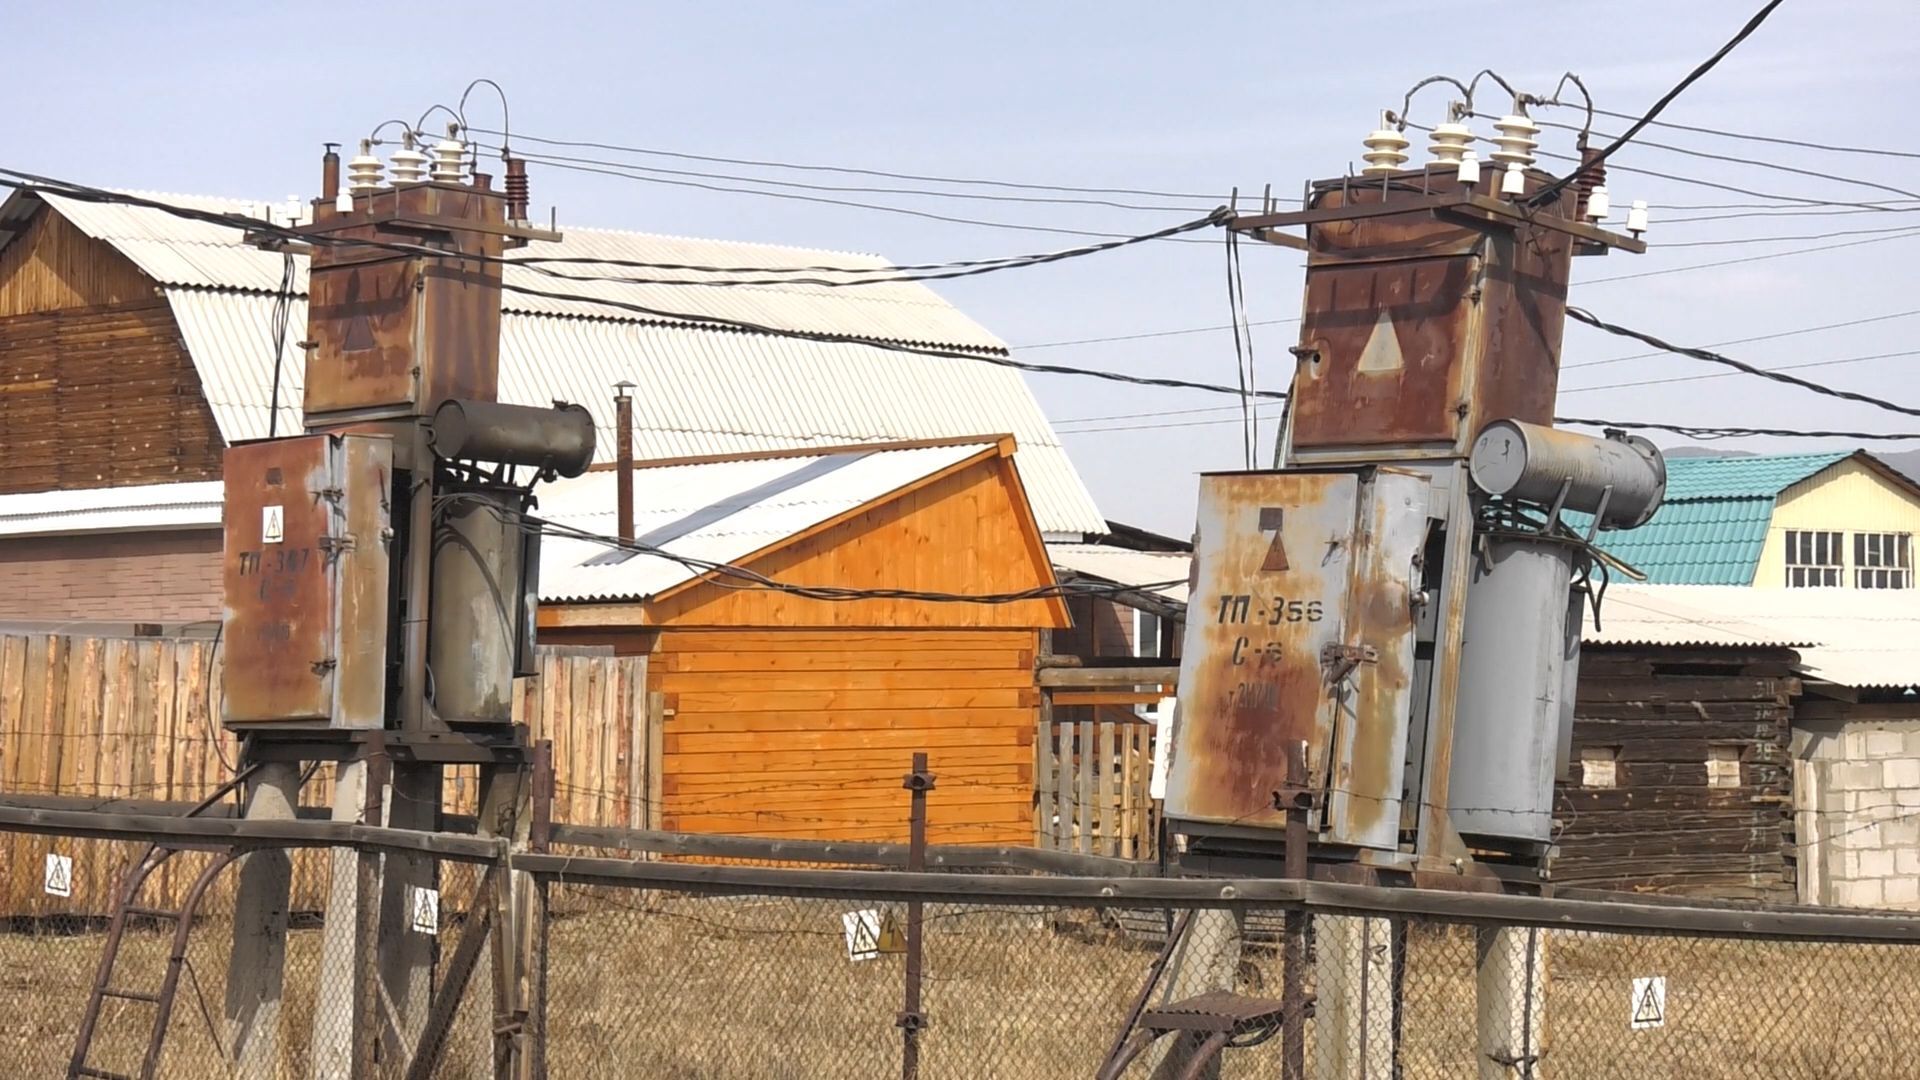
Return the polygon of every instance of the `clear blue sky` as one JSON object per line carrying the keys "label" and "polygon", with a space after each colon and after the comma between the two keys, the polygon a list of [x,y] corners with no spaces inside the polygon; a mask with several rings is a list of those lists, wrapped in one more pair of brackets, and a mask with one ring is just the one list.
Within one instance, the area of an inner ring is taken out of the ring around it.
{"label": "clear blue sky", "polygon": [[[508,87],[517,131],[697,153],[1086,186],[1287,192],[1358,163],[1361,137],[1416,78],[1493,67],[1529,88],[1547,89],[1568,68],[1582,74],[1607,109],[1640,110],[1733,32],[1759,1],[1543,3],[1506,15],[1456,4],[1381,2],[1356,6],[983,3],[640,4],[592,3],[59,4],[15,1],[2,9],[13,103],[0,117],[0,164],[86,182],[143,189],[271,198],[313,193],[321,141],[349,143],[385,117],[412,119],[484,74]],[[1672,121],[1823,141],[1920,151],[1911,105],[1920,94],[1920,5],[1908,0],[1790,0],[1763,29],[1667,113]],[[1920,237],[1632,281],[1581,284],[1596,278],[1838,242],[1842,239],[1666,249],[1576,262],[1574,300],[1605,318],[1701,344],[1920,308],[1911,270]],[[574,223],[880,252],[899,261],[928,261],[1064,247],[1073,239],[550,170],[536,169],[536,202]],[[1034,375],[1030,381],[1070,448],[1107,516],[1184,534],[1191,522],[1195,471],[1240,465],[1238,418],[1227,398]],[[1221,325],[1228,314],[1219,246],[1156,244],[1109,256],[948,284],[941,291],[1014,345]],[[1920,430],[1920,422],[1739,377],[1614,389],[1582,388],[1716,372],[1669,355],[1565,372],[1562,413],[1709,424]],[[1809,152],[1658,130],[1649,139],[1828,173],[1814,178],[1634,147],[1618,163],[1776,193],[1849,201],[1899,197],[1832,179],[1831,172],[1920,192],[1920,161]],[[1032,359],[1231,383],[1235,368],[1225,331],[1032,351]],[[1184,213],[858,195],[851,197],[994,221],[1115,232],[1150,231]],[[1652,242],[1672,244],[1901,226],[1898,212],[1661,223],[1720,211],[1656,210]],[[1765,366],[1913,349],[1920,316],[1726,349]],[[1301,274],[1291,252],[1247,252],[1251,319],[1296,317]],[[1920,403],[1914,356],[1805,370],[1803,375]],[[1615,172],[1614,203],[1715,204],[1757,201],[1727,192]],[[1293,326],[1255,329],[1260,383],[1285,383]],[[1569,365],[1647,351],[1581,327],[1569,327]],[[1418,100],[1416,119],[1436,120],[1446,96],[1436,90]],[[766,172],[784,179],[853,184],[856,178]],[[475,123],[496,117],[491,99],[475,97]],[[1548,148],[1565,150],[1570,135],[1549,131]]]}

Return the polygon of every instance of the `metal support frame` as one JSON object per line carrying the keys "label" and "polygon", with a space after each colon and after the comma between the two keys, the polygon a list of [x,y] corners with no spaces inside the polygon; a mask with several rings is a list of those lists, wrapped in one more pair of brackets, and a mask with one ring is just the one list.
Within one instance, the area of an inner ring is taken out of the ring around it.
{"label": "metal support frame", "polygon": [[[902,1032],[902,1080],[916,1080],[919,1070],[919,1033],[926,1027],[927,1019],[922,1008],[924,902],[912,899],[907,905],[905,972],[902,1009],[895,1020]],[[936,778],[928,769],[928,754],[916,751],[912,758],[912,770],[903,779],[903,787],[910,792],[909,845],[907,862],[908,872],[924,872],[926,858],[927,792],[935,788]]]}

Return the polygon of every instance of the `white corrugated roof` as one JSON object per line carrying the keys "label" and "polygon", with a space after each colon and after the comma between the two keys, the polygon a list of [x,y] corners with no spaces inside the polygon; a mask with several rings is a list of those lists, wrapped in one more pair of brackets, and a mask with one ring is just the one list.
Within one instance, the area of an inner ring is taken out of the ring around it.
{"label": "white corrugated roof", "polygon": [[127,530],[146,530],[218,526],[222,520],[223,484],[215,481],[178,483],[81,490],[62,490],[0,495],[0,536],[52,535]]}
{"label": "white corrugated roof", "polygon": [[1595,630],[1589,610],[1585,641],[1603,644],[1795,646],[1810,676],[1837,684],[1863,688],[1920,686],[1920,603],[1913,592],[1847,589],[1779,589],[1732,586],[1617,585],[1607,590],[1601,609],[1601,629]]}
{"label": "white corrugated roof", "polygon": [[[1009,432],[1019,441],[1017,464],[1043,532],[1103,532],[1105,522],[1019,372],[980,361],[907,355],[868,345],[819,343],[780,336],[690,328],[617,308],[506,293],[503,298],[501,397],[519,404],[577,401],[592,410],[605,435],[611,436],[611,384],[634,382],[639,456],[672,456]],[[283,256],[243,245],[238,231],[139,207],[97,204],[35,191],[90,236],[113,244],[165,287],[223,436],[230,442],[266,435],[273,367],[271,320]],[[775,327],[981,351],[1004,352],[1005,344],[926,287],[909,282],[836,289],[802,284],[713,287],[562,281],[524,269],[509,269],[509,283]],[[872,268],[888,264],[873,256],[571,227],[561,242],[533,244],[512,257],[559,256],[710,266]],[[305,259],[296,259],[296,290],[283,362],[281,428],[297,430],[305,317]],[[253,212],[248,201],[167,194],[149,196],[157,201],[225,212]],[[682,278],[690,273],[567,264],[557,270],[578,277],[602,272],[654,278]],[[602,439],[601,460],[610,457],[613,439]]]}
{"label": "white corrugated roof", "polygon": [[[946,445],[636,468],[634,523],[636,540],[682,557],[729,564],[990,449],[991,442]],[[542,542],[540,596],[550,602],[645,599],[700,576],[698,571],[664,557],[613,551],[601,544],[549,536]],[[595,470],[577,478],[540,486],[540,516],[605,536],[616,532],[616,473]]]}
{"label": "white corrugated roof", "polygon": [[1181,581],[1180,585],[1154,592],[1174,604],[1186,604],[1189,595],[1187,585],[1191,555],[1180,553],[1139,551],[1096,544],[1048,543],[1047,548],[1052,565],[1089,577],[1121,585],[1138,587],[1171,581]]}

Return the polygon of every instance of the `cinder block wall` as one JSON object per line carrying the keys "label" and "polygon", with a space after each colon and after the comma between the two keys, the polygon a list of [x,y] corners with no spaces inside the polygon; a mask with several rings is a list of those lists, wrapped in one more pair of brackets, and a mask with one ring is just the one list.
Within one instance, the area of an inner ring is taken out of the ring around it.
{"label": "cinder block wall", "polygon": [[219,619],[221,608],[221,532],[216,529],[0,539],[0,619],[180,623]]}
{"label": "cinder block wall", "polygon": [[1846,907],[1920,909],[1920,703],[1901,710],[1913,717],[1840,721],[1796,732],[1798,842],[1808,846],[1806,901]]}

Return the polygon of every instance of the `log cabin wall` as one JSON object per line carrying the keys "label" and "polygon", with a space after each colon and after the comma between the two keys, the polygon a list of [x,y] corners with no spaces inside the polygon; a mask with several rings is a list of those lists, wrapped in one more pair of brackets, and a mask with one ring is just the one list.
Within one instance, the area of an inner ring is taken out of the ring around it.
{"label": "log cabin wall", "polygon": [[223,442],[165,298],[133,264],[108,245],[89,237],[44,207],[0,254],[0,493],[219,479]]}
{"label": "log cabin wall", "polygon": [[1643,646],[1589,646],[1582,654],[1570,777],[1558,786],[1559,851],[1551,866],[1556,885],[1706,897],[1792,902],[1795,898],[1798,863],[1794,846],[1790,745],[1793,702],[1800,690],[1793,649],[1778,648],[1733,649]]}

